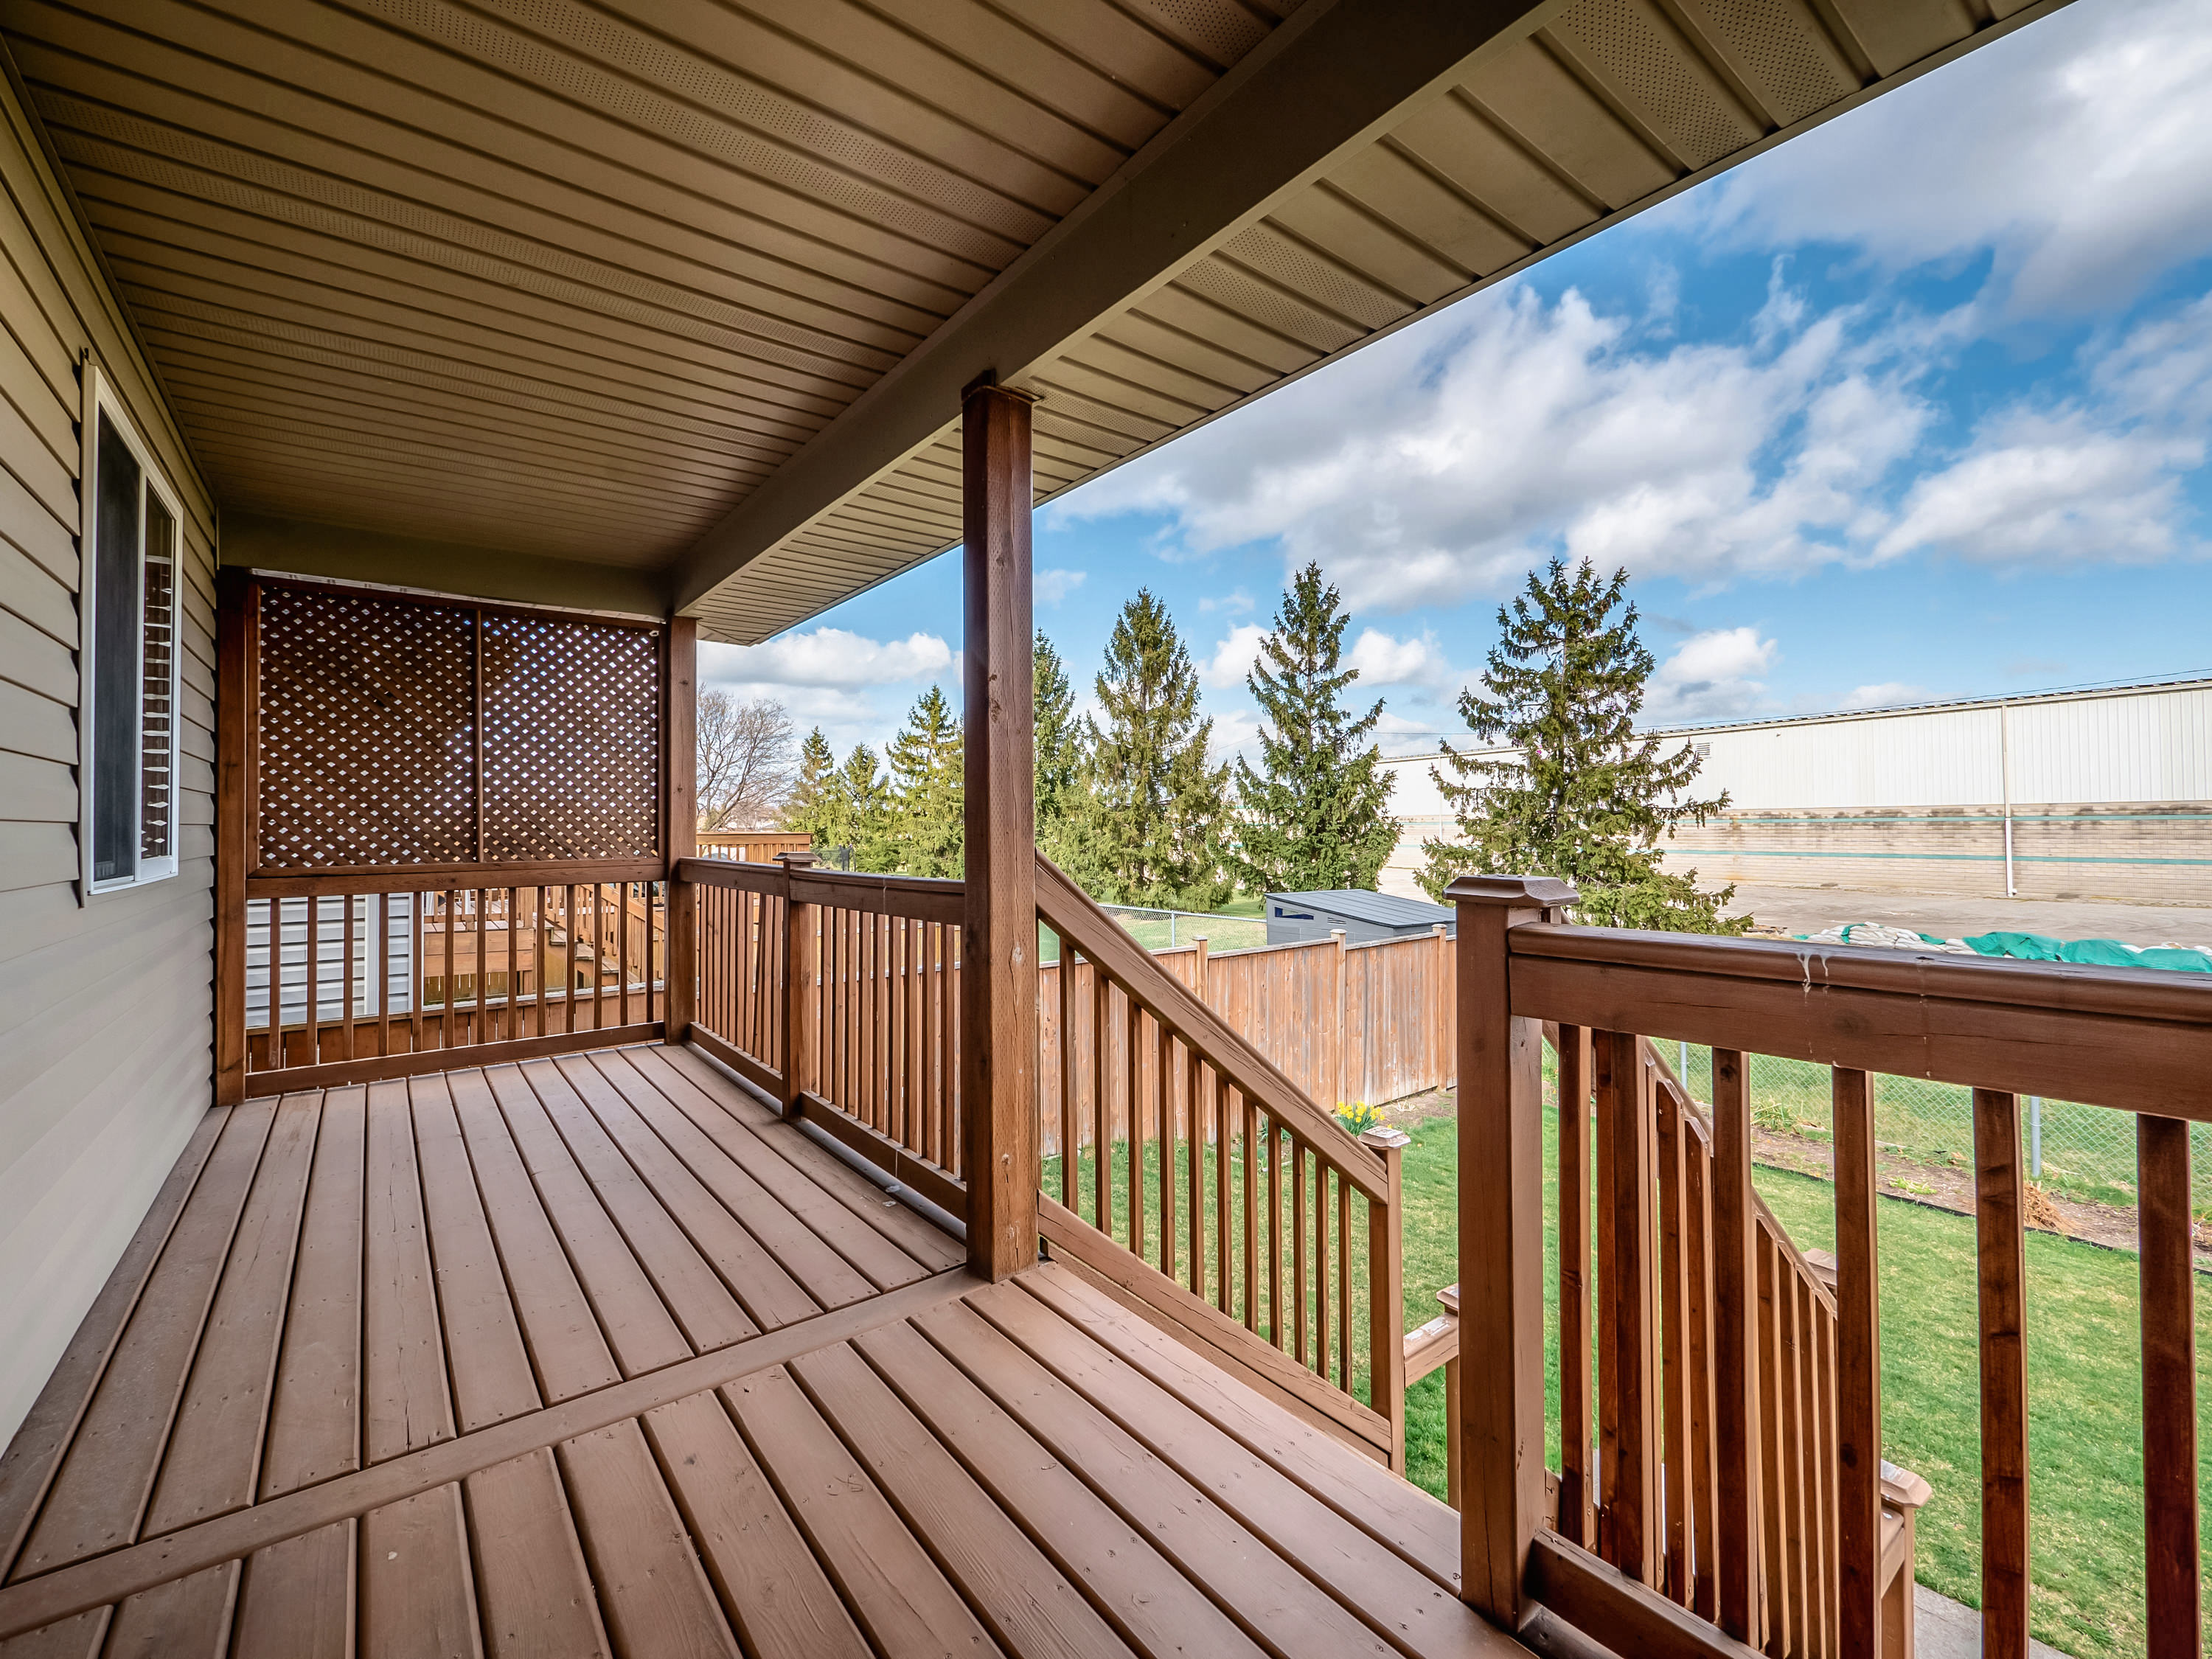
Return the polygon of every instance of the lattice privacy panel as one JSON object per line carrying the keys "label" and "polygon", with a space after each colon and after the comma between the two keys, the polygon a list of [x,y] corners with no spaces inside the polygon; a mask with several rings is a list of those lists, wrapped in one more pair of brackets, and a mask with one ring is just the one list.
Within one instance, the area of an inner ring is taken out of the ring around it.
{"label": "lattice privacy panel", "polygon": [[270,585],[260,587],[258,866],[264,872],[398,868],[427,865],[651,856],[659,851],[660,636],[653,630],[399,600],[354,591]]}
{"label": "lattice privacy panel", "polygon": [[659,641],[653,633],[563,620],[501,614],[483,617],[484,836],[488,860],[548,860],[650,855],[658,849],[660,707]]}

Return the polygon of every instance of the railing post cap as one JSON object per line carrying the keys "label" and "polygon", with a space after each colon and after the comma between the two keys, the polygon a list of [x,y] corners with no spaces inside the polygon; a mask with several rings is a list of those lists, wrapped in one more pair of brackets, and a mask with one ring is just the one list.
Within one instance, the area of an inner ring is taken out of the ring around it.
{"label": "railing post cap", "polygon": [[1412,1137],[1404,1129],[1382,1124],[1362,1132],[1358,1138],[1362,1144],[1380,1152],[1400,1150],[1411,1144]]}
{"label": "railing post cap", "polygon": [[1553,877],[1471,874],[1456,878],[1444,890],[1444,899],[1458,904],[1476,903],[1522,907],[1548,908],[1578,903],[1579,895],[1569,884]]}
{"label": "railing post cap", "polygon": [[775,861],[786,866],[787,870],[810,867],[816,862],[816,855],[811,850],[793,850],[777,854]]}

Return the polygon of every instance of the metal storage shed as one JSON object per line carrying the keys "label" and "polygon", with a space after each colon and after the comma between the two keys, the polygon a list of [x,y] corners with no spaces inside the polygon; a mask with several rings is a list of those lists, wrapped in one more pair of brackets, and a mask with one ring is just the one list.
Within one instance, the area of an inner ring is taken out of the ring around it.
{"label": "metal storage shed", "polygon": [[1455,914],[1449,907],[1370,890],[1341,889],[1266,894],[1267,943],[1270,945],[1327,938],[1334,930],[1343,928],[1351,944],[1424,934],[1440,924],[1451,934]]}

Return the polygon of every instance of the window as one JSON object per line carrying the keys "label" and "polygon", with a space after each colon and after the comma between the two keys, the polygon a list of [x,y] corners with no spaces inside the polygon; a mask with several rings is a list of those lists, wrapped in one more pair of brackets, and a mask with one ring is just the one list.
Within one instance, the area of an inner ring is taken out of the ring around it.
{"label": "window", "polygon": [[178,517],[170,496],[121,410],[112,402],[96,365],[87,363],[83,492],[88,529],[82,540],[81,763],[79,770],[85,886],[93,893],[173,875],[177,870],[174,711],[177,701]]}

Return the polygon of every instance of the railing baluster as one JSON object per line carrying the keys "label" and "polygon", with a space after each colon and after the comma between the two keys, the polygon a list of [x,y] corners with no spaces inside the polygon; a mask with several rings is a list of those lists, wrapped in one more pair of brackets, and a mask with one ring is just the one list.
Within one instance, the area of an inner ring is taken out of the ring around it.
{"label": "railing baluster", "polygon": [[1687,1298],[1683,1238],[1684,1128],[1671,1091],[1662,1088],[1654,1093],[1655,1146],[1659,1200],[1659,1288],[1661,1399],[1663,1436],[1661,1461],[1665,1524],[1662,1589],[1671,1599],[1686,1607],[1689,1599],[1689,1483],[1686,1311]]}
{"label": "railing baluster", "polygon": [[1591,1039],[1584,1027],[1561,1025],[1557,1052],[1557,1114],[1561,1458],[1558,1524],[1562,1535],[1585,1549],[1595,1542],[1592,1510],[1596,1494],[1591,1457],[1592,1332],[1590,1316],[1591,1188]]}
{"label": "railing baluster", "polygon": [[1260,1114],[1266,1147],[1267,1193],[1266,1249],[1267,1286],[1268,1339],[1279,1351],[1290,1352],[1283,1320],[1282,1273],[1283,1268],[1281,1161],[1282,1138],[1277,1123],[1264,1111]]}
{"label": "railing baluster", "polygon": [[372,896],[377,908],[377,1000],[380,1056],[391,1054],[390,990],[391,969],[390,950],[391,895],[379,893]]}
{"label": "railing baluster", "polygon": [[1715,1434],[1718,1480],[1716,1539],[1719,1572],[1718,1621],[1723,1632],[1750,1644],[1759,1640],[1759,1502],[1761,1487],[1758,1404],[1757,1296],[1747,1074],[1740,1052],[1716,1048],[1711,1057],[1715,1139],[1713,1193],[1716,1411]]}
{"label": "railing baluster", "polygon": [[1072,1212],[1077,1208],[1077,1178],[1079,1158],[1079,1137],[1075,1105],[1075,1033],[1073,985],[1079,963],[1066,939],[1060,940],[1057,972],[1059,1014],[1060,1088],[1060,1203]]}
{"label": "railing baluster", "polygon": [[1143,1152],[1145,1137],[1140,1091],[1143,1012],[1133,990],[1124,986],[1125,1026],[1124,1049],[1127,1064],[1127,1081],[1128,1215],[1128,1249],[1141,1259],[1145,1256],[1145,1191]]}
{"label": "railing baluster", "polygon": [[[1338,1310],[1338,1385],[1348,1393],[1352,1388],[1352,1326],[1351,1292],[1351,1231],[1350,1188],[1340,1170],[1333,1175],[1336,1208],[1336,1235],[1338,1242],[1336,1299]],[[1394,1324],[1402,1318],[1395,1304],[1389,1309],[1378,1309],[1371,1311],[1389,1317]]]}
{"label": "railing baluster", "polygon": [[2189,1123],[2142,1114],[2136,1118],[2140,1243],[2139,1286],[2142,1356],[2148,1649],[2148,1659],[2177,1659],[2198,1653],[2201,1637],[2194,1292]]}
{"label": "railing baluster", "polygon": [[1294,1353],[1301,1365],[1309,1364],[1308,1246],[1308,1224],[1305,1195],[1305,1154],[1304,1146],[1293,1137],[1290,1148],[1291,1186],[1291,1242]]}
{"label": "railing baluster", "polygon": [[1258,1282],[1256,1179],[1258,1175],[1255,1114],[1253,1103],[1240,1090],[1235,1092],[1240,1157],[1239,1183],[1242,1221],[1241,1267],[1243,1279],[1243,1322],[1247,1331],[1257,1331]]}
{"label": "railing baluster", "polygon": [[1853,1659],[1876,1652],[1880,1626],[1881,1435],[1875,1132],[1871,1096],[1865,1072],[1837,1066],[1833,1084],[1833,1126],[1839,1332],[1838,1425],[1838,1449],[1839,1636],[1842,1652]]}
{"label": "railing baluster", "polygon": [[1701,1620],[1717,1619],[1716,1527],[1717,1504],[1714,1424],[1715,1396],[1711,1255],[1711,1150],[1692,1127],[1689,1139],[1686,1187],[1687,1325],[1689,1352],[1689,1382],[1692,1537],[1691,1607]]}
{"label": "railing baluster", "polygon": [[1638,1038],[1632,1034],[1607,1031],[1595,1038],[1599,1182],[1598,1248],[1600,1282],[1608,1314],[1601,1328],[1600,1407],[1601,1478],[1604,1500],[1599,1526],[1600,1553],[1625,1574],[1652,1583],[1659,1563],[1647,1532],[1656,1503],[1656,1429],[1650,1363],[1655,1351],[1650,1261],[1653,1175],[1648,1084]]}
{"label": "railing baluster", "polygon": [[343,988],[342,1020],[343,1058],[349,1061],[356,1058],[354,969],[356,951],[356,896],[350,893],[342,896],[343,909],[341,981]]}
{"label": "railing baluster", "polygon": [[[1312,1367],[1325,1381],[1328,1376],[1332,1343],[1329,1288],[1331,1221],[1327,1168],[1314,1158],[1313,1290],[1315,1335]],[[1305,1190],[1303,1173],[1300,1181],[1301,1197]]]}
{"label": "railing baluster", "polygon": [[1176,1072],[1172,1060],[1173,1042],[1164,1023],[1154,1020],[1152,1095],[1156,1103],[1159,1152],[1160,1233],[1159,1270],[1170,1280],[1177,1277],[1177,1136],[1173,1084]]}
{"label": "railing baluster", "polygon": [[1182,1066],[1185,1125],[1188,1148],[1186,1170],[1185,1220],[1187,1232],[1185,1256],[1188,1271],[1188,1284],[1194,1294],[1204,1300],[1207,1292],[1207,1268],[1202,1200],[1206,1139],[1200,1115],[1200,1091],[1201,1065],[1197,1050],[1186,1045]]}
{"label": "railing baluster", "polygon": [[1231,1182],[1231,1133],[1228,1112],[1228,1094],[1219,1073],[1208,1066],[1205,1070],[1209,1120],[1212,1139],[1214,1200],[1213,1234],[1215,1242],[1214,1300],[1217,1310],[1226,1316],[1232,1314],[1232,1211]]}
{"label": "railing baluster", "polygon": [[1782,1400],[1783,1383],[1779,1329],[1778,1249],[1762,1225],[1755,1239],[1758,1327],[1757,1346],[1759,1376],[1757,1421],[1760,1437],[1763,1483],[1761,1529],[1765,1652],[1778,1656],[1792,1651],[1790,1635],[1795,1613],[1785,1565],[1784,1519],[1785,1470]]}
{"label": "railing baluster", "polygon": [[1110,1123],[1108,1061],[1110,1005],[1109,980],[1102,966],[1092,964],[1093,1010],[1092,1036],[1094,1085],[1093,1097],[1093,1225],[1110,1237],[1114,1231],[1110,1203],[1111,1181],[1109,1170]]}
{"label": "railing baluster", "polygon": [[307,1064],[321,1063],[320,1044],[319,936],[320,896],[311,895],[306,899],[306,997],[304,1005],[306,1016],[305,1046]]}
{"label": "railing baluster", "polygon": [[1789,1593],[1798,1616],[1793,1621],[1794,1651],[1808,1655],[1816,1651],[1816,1635],[1820,1625],[1820,1585],[1811,1574],[1806,1523],[1808,1493],[1814,1451],[1802,1408],[1806,1389],[1806,1358],[1799,1338],[1799,1304],[1803,1288],[1797,1275],[1785,1268],[1778,1272],[1776,1295],[1784,1501],[1780,1518]]}

